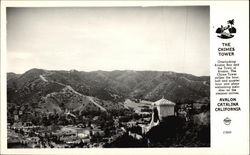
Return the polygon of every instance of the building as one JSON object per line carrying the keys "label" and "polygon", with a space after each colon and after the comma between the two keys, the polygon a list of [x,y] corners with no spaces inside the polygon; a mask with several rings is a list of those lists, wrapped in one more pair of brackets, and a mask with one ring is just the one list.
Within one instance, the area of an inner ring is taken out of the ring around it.
{"label": "building", "polygon": [[159,125],[160,121],[161,121],[166,117],[170,116],[174,116],[175,114],[175,103],[168,100],[164,98],[161,99],[153,103],[153,110],[151,118],[151,122],[148,124],[147,125],[143,124],[139,124],[139,125],[142,129],[142,134],[146,134],[147,132],[151,130],[152,127]]}
{"label": "building", "polygon": [[16,113],[14,116],[14,120],[17,121],[19,120],[19,117]]}
{"label": "building", "polygon": [[159,118],[160,122],[164,117],[170,116],[174,116],[175,114],[175,109],[174,111],[175,105],[175,103],[168,100],[164,98],[161,99],[153,103],[154,107],[153,111],[157,109],[157,111]]}
{"label": "building", "polygon": [[132,120],[132,121],[127,122],[127,126],[130,127],[136,126],[136,124],[137,122]]}

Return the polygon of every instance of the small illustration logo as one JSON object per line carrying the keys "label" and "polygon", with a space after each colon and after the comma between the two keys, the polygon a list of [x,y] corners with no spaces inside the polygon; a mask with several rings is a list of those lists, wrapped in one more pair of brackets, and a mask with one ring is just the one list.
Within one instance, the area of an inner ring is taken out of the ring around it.
{"label": "small illustration logo", "polygon": [[230,20],[229,21],[228,19],[227,24],[226,26],[221,25],[221,27],[219,27],[216,29],[216,33],[220,35],[216,35],[220,38],[225,39],[233,38],[235,36],[232,34],[236,33],[236,29],[237,28],[233,27],[234,23],[234,19]]}
{"label": "small illustration logo", "polygon": [[230,125],[232,120],[230,118],[226,117],[223,121],[225,125]]}

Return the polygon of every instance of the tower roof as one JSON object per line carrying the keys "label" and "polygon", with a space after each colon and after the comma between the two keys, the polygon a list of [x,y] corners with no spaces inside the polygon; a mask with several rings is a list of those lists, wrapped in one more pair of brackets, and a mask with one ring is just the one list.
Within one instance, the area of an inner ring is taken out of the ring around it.
{"label": "tower roof", "polygon": [[175,105],[175,103],[164,98],[163,98],[159,100],[155,102],[154,101],[154,105]]}

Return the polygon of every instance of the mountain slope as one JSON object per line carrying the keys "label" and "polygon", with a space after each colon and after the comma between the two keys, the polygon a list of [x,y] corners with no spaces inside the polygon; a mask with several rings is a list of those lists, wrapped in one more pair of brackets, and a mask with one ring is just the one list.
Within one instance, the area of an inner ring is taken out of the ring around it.
{"label": "mountain slope", "polygon": [[123,71],[118,70],[109,72],[107,71],[82,72],[74,70],[68,71],[59,71],[36,69],[32,69],[20,75],[12,73],[7,74],[7,101],[19,105],[28,104],[34,107],[40,106],[40,108],[45,109],[50,112],[54,110],[61,111],[68,109],[79,111],[90,109],[100,110],[104,111],[106,110],[124,108],[119,102],[123,102],[127,98],[136,99],[143,99],[151,101],[155,101],[163,97],[178,104],[195,102],[202,99],[210,96],[210,80],[209,76],[204,76],[200,77],[189,74],[171,72],[151,71],[131,71],[127,70]]}

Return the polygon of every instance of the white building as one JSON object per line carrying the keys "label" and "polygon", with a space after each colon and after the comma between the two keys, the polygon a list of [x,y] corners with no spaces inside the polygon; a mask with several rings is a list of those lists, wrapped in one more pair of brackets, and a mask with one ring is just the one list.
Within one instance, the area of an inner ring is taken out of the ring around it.
{"label": "white building", "polygon": [[160,122],[164,117],[170,116],[174,116],[175,114],[175,109],[174,111],[175,105],[175,103],[168,100],[164,98],[161,99],[153,103],[153,107],[154,106],[156,107],[158,112]]}
{"label": "white building", "polygon": [[163,98],[153,103],[153,111],[151,119],[151,122],[147,125],[140,124],[139,127],[140,125],[142,129],[142,133],[144,134],[151,130],[152,127],[159,125],[160,121],[164,120],[162,119],[168,116],[174,116],[175,114],[175,109],[174,111],[175,105],[175,103]]}

